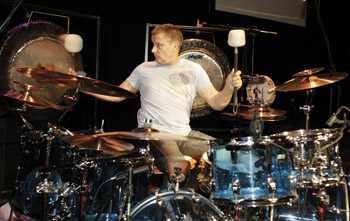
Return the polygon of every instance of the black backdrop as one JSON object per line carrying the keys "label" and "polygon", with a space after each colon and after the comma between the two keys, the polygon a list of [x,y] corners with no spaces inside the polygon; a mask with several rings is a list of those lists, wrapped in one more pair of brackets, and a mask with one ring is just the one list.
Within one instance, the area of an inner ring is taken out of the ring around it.
{"label": "black backdrop", "polygon": [[[144,60],[146,23],[168,23],[195,26],[198,20],[210,24],[249,28],[255,27],[260,29],[278,32],[277,36],[262,34],[255,35],[255,58],[254,67],[255,73],[269,75],[277,85],[291,79],[293,74],[304,69],[315,67],[325,67],[330,72],[330,61],[325,38],[316,12],[315,1],[308,1],[307,18],[306,27],[302,27],[250,17],[215,11],[212,0],[174,1],[169,2],[161,1],[130,1],[121,3],[104,0],[96,1],[53,1],[29,0],[23,2],[13,16],[0,37],[15,26],[28,20],[28,15],[32,10],[61,14],[71,17],[71,33],[80,34],[84,40],[84,46],[82,53],[84,69],[90,77],[117,84],[122,82],[129,74],[135,66]],[[100,125],[101,121],[105,120],[105,130],[128,130],[136,126],[135,114],[139,105],[138,99],[130,99],[118,104],[95,100],[93,97],[81,94],[75,108],[66,115],[61,122],[62,126],[72,131],[85,130]],[[348,42],[349,34],[345,29],[347,24],[345,3],[339,2],[323,1],[320,10],[322,24],[329,42],[330,50],[336,70],[342,72],[350,72],[349,57],[350,46]],[[316,89],[313,102],[314,106],[311,116],[311,128],[326,128],[325,122],[333,111],[342,105],[348,105],[349,101],[347,97],[349,78],[335,84],[322,87]],[[287,120],[267,125],[267,132],[277,132],[287,130],[302,129],[305,125],[305,117],[303,112],[299,110],[299,106],[304,104],[306,94],[304,90],[299,92],[278,93],[273,107],[287,111]],[[219,112],[212,115],[193,120],[192,125],[219,136],[231,136],[230,133],[218,134],[225,127],[230,132],[236,121],[225,118],[221,118]],[[246,73],[250,73],[251,67],[250,59],[252,51],[252,34],[247,32],[247,46],[243,49],[241,69]],[[233,49],[227,46],[227,34],[216,34],[216,43],[227,55],[233,64]],[[3,1],[0,6],[0,23],[4,22],[11,10],[13,4],[20,1]],[[2,133],[4,143],[17,133]],[[8,151],[2,150],[0,160],[4,163]],[[346,138],[342,150],[346,158]],[[1,170],[0,179],[8,176]],[[194,37],[200,38],[202,33],[193,33]],[[58,19],[47,17],[49,21]],[[2,128],[8,128],[6,122]]]}

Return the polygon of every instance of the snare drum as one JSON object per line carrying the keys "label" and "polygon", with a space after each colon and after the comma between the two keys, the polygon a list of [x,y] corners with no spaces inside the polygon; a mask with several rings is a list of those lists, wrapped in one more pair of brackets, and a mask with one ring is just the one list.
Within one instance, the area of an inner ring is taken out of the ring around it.
{"label": "snare drum", "polygon": [[212,198],[218,202],[239,204],[239,203],[252,207],[283,204],[295,200],[297,197],[295,186],[295,174],[290,157],[290,153],[278,146],[274,146],[272,141],[267,137],[262,137],[259,141],[255,141],[253,137],[241,137],[243,138],[232,139],[228,144],[215,146],[210,151],[211,157],[213,161],[212,169],[214,185],[212,194]]}
{"label": "snare drum", "polygon": [[180,190],[176,192],[171,191],[159,193],[153,196],[148,197],[143,201],[138,204],[132,209],[131,214],[131,220],[136,221],[151,221],[182,220],[209,221],[224,221],[224,216],[221,210],[216,207],[213,203],[206,198],[194,192],[190,192],[185,190]]}

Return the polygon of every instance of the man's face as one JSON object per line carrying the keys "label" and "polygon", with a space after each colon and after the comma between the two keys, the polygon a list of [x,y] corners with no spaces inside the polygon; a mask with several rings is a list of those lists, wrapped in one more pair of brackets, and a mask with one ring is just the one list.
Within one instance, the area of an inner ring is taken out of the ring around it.
{"label": "man's face", "polygon": [[160,64],[172,64],[178,61],[178,52],[179,51],[177,42],[175,41],[171,41],[171,40],[166,34],[162,33],[159,33],[152,36],[152,40],[153,44],[152,51],[155,57],[155,61]]}

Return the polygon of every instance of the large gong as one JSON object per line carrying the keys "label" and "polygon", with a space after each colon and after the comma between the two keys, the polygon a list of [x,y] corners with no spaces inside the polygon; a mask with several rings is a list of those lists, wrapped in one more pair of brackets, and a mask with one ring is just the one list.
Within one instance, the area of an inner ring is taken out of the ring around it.
{"label": "large gong", "polygon": [[[217,90],[221,90],[224,84],[224,81],[227,75],[230,71],[230,68],[228,60],[226,56],[221,49],[212,43],[208,41],[200,39],[186,39],[183,43],[180,54],[180,57],[193,61],[201,65],[207,73],[213,85]],[[210,114],[212,110],[201,97],[197,96],[194,100],[191,116],[192,118],[204,116]]]}
{"label": "large gong", "polygon": [[63,43],[59,40],[59,36],[66,33],[65,29],[53,23],[43,21],[39,21],[21,24],[8,32],[2,42],[0,50],[0,90],[2,94],[10,92],[17,92],[20,94],[27,92],[37,100],[34,101],[40,101],[38,106],[36,102],[30,103],[28,110],[28,116],[34,119],[53,120],[49,118],[58,116],[60,112],[72,102],[76,89],[71,85],[57,84],[53,78],[45,83],[39,82],[35,79],[29,77],[18,71],[18,68],[26,67],[31,67],[36,68],[40,67],[47,70],[66,73],[72,70],[79,71],[82,67],[80,54],[72,54],[66,50]]}

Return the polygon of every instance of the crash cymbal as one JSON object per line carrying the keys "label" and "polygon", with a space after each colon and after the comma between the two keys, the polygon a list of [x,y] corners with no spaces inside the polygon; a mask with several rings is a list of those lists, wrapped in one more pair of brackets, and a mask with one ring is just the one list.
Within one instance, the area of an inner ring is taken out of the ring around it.
{"label": "crash cymbal", "polygon": [[82,78],[80,76],[67,73],[60,72],[49,70],[43,67],[31,68],[33,67],[18,67],[20,68],[16,68],[17,72],[23,73],[23,77],[24,76],[30,79],[33,79],[40,83],[45,84],[56,84],[70,88],[75,88],[78,86],[78,82],[79,78]]}
{"label": "crash cymbal", "polygon": [[128,154],[134,150],[134,145],[111,136],[103,136],[103,132],[102,134],[94,134],[88,135],[80,134],[76,134],[72,136],[68,136],[61,138],[66,142],[74,146],[80,150],[89,150],[95,152],[99,152],[103,155],[102,158],[111,157],[118,157],[123,156]]}
{"label": "crash cymbal", "polygon": [[98,80],[93,79],[91,78],[85,77],[80,79],[80,90],[82,93],[90,95],[94,97],[105,101],[114,102],[119,102],[118,98],[136,98],[136,95],[124,89],[114,85]]}
{"label": "crash cymbal", "polygon": [[154,130],[145,130],[143,131],[137,131],[133,132],[123,131],[110,132],[99,134],[97,134],[97,136],[106,137],[111,137],[119,139],[128,140],[153,141],[187,141],[185,142],[196,141],[194,142],[201,141],[208,142],[212,140],[208,140],[196,137],[184,136],[163,132],[158,132]]}
{"label": "crash cymbal", "polygon": [[257,107],[248,105],[244,105],[240,107],[239,107],[237,113],[227,112],[222,113],[224,116],[235,117],[246,120],[249,120],[258,119],[262,121],[277,121],[285,119],[285,114],[287,113],[283,110],[274,109],[270,107]]}
{"label": "crash cymbal", "polygon": [[287,81],[281,85],[280,85],[276,87],[276,91],[281,92],[286,92],[304,90],[312,89],[318,87],[334,83],[338,81],[342,80],[348,76],[348,73],[336,72],[332,73],[330,73],[313,75],[309,76],[297,77]]}
{"label": "crash cymbal", "polygon": [[24,74],[25,77],[31,78],[39,82],[44,83],[58,84],[70,88],[79,88],[81,92],[95,97],[107,101],[120,101],[115,98],[134,98],[137,96],[132,93],[117,86],[98,80],[88,77],[80,76],[75,74],[58,72],[54,71],[50,71],[44,68],[34,68],[22,67],[17,69],[17,71]]}
{"label": "crash cymbal", "polygon": [[318,73],[324,70],[324,67],[319,67],[315,68],[312,68],[303,70],[292,75],[293,77],[297,77],[308,76]]}

